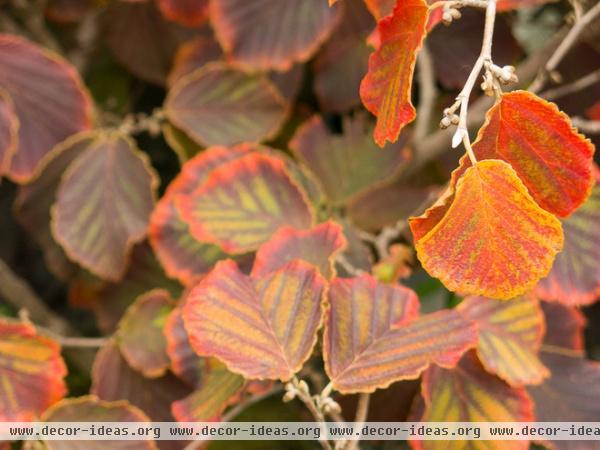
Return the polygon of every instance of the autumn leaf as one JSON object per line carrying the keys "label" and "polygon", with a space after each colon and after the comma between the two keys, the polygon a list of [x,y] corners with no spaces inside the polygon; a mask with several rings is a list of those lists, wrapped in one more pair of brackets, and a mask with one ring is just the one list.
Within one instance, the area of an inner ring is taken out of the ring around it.
{"label": "autumn leaf", "polygon": [[0,377],[2,384],[0,390],[0,420],[7,422],[32,421],[38,418],[44,410],[64,397],[67,391],[65,383],[63,379],[67,373],[66,365],[60,355],[60,346],[53,340],[37,335],[34,327],[28,324],[13,322],[0,318]]}
{"label": "autumn leaf", "polygon": [[600,184],[596,184],[586,202],[569,217],[561,221],[564,230],[565,242],[563,251],[557,255],[552,269],[547,277],[541,280],[536,287],[536,295],[545,300],[559,302],[568,305],[584,305],[593,303],[600,295],[600,269],[597,264],[600,259],[600,199]]}
{"label": "autumn leaf", "polygon": [[247,69],[256,71],[274,69],[280,71],[287,71],[294,62],[304,62],[310,58],[318,48],[330,35],[337,21],[336,8],[331,9],[324,0],[253,0],[251,5],[245,0],[222,0],[209,3],[212,24],[217,38],[232,62]]}
{"label": "autumn leaf", "polygon": [[12,99],[6,91],[0,89],[0,176],[9,170],[11,160],[17,149],[18,143],[18,138],[19,122]]}
{"label": "autumn leaf", "polygon": [[[21,183],[28,182],[35,173],[42,158],[57,144],[72,134],[90,128],[92,117],[92,102],[76,70],[63,58],[20,37],[6,34],[0,34],[0,89],[9,94],[19,123],[18,130],[18,148],[11,160],[9,169],[5,169],[5,174],[14,181]],[[0,124],[0,128],[8,126],[3,119]]]}
{"label": "autumn leaf", "polygon": [[451,290],[467,294],[500,299],[509,299],[524,293],[549,272],[555,256],[563,247],[563,235],[560,223],[554,216],[541,208],[536,204],[515,172],[507,163],[497,160],[479,161],[476,166],[470,167],[458,181],[454,200],[438,223],[424,235],[417,238],[416,245],[417,254],[424,268],[433,276],[438,278]]}
{"label": "autumn leaf", "polygon": [[378,118],[374,134],[375,141],[382,148],[386,141],[396,142],[403,126],[415,119],[416,113],[410,99],[412,79],[417,53],[421,47],[426,33],[425,27],[429,10],[427,4],[422,0],[405,0],[397,3],[393,13],[379,21],[377,26],[380,42],[379,46],[369,59],[368,72],[361,84],[360,91],[361,98],[366,108]]}
{"label": "autumn leaf", "polygon": [[[118,133],[92,132],[80,134],[80,139],[89,141],[86,148],[69,166],[62,178],[52,210],[52,234],[70,258],[102,278],[115,281],[121,279],[126,271],[132,245],[145,237],[150,214],[154,205],[158,179],[146,155],[138,150],[131,139]],[[78,140],[74,140],[71,145],[77,145]]]}
{"label": "autumn leaf", "polygon": [[160,289],[155,289],[141,296],[128,308],[119,324],[116,336],[121,353],[131,367],[149,378],[155,378],[165,374],[169,366],[169,361],[166,351],[167,342],[163,334],[163,329],[167,316],[174,307],[174,302],[167,291]]}
{"label": "autumn leaf", "polygon": [[333,221],[329,221],[308,230],[297,230],[291,227],[282,227],[274,234],[272,238],[260,247],[256,253],[252,270],[252,276],[263,276],[282,267],[287,263],[295,259],[299,259],[314,265],[325,278],[330,279],[335,276],[335,256],[348,245],[342,227]]}
{"label": "autumn leaf", "polygon": [[[595,148],[587,139],[573,128],[569,118],[552,103],[546,101],[527,91],[516,91],[502,94],[499,101],[488,111],[486,121],[479,133],[477,140],[472,146],[478,160],[499,159],[509,163],[523,182],[533,198],[541,207],[555,215],[566,217],[582,204],[589,195],[594,184],[594,178],[592,174],[592,158]],[[462,161],[462,166],[471,165],[465,157]]]}
{"label": "autumn leaf", "polygon": [[359,277],[347,279],[336,278],[331,282],[328,295],[330,304],[325,323],[323,351],[326,371],[335,389],[342,393],[371,392],[378,388],[385,388],[395,381],[416,378],[432,363],[451,368],[466,350],[474,345],[477,339],[476,329],[473,324],[454,311],[449,310],[441,311],[418,318],[418,299],[413,291],[403,286],[380,283],[369,274]]}
{"label": "autumn leaf", "polygon": [[228,260],[219,263],[189,294],[183,308],[183,318],[193,348],[200,356],[213,356],[223,361],[230,370],[252,379],[279,379],[285,382],[300,369],[310,354],[317,338],[316,333],[322,322],[323,308],[321,298],[326,282],[313,267],[301,261],[292,261],[276,271],[259,278],[249,277],[240,272],[233,261]]}
{"label": "autumn leaf", "polygon": [[253,250],[268,240],[279,227],[287,225],[300,229],[309,228],[314,220],[306,195],[291,177],[283,161],[275,157],[257,154],[251,154],[222,165],[209,174],[205,182],[188,195],[178,195],[175,200],[177,208],[188,225],[191,233],[198,241],[216,243],[229,253],[241,253]]}
{"label": "autumn leaf", "polygon": [[507,302],[480,297],[470,297],[458,306],[458,310],[471,320],[477,323],[479,332],[479,342],[477,346],[477,355],[487,371],[498,376],[512,386],[518,387],[530,384],[539,384],[550,375],[548,370],[540,361],[537,354],[542,341],[544,330],[544,320],[543,313],[537,300],[530,296],[523,296]]}
{"label": "autumn leaf", "polygon": [[251,75],[221,63],[211,63],[195,71],[176,82],[169,92],[164,107],[168,119],[200,144],[207,145],[231,145],[243,142],[257,142],[273,137],[278,131],[287,115],[288,104],[276,87],[266,77],[259,75]]}
{"label": "autumn leaf", "polygon": [[163,15],[168,19],[179,23],[186,26],[193,27],[200,25],[208,18],[208,0],[157,0],[156,4]]}
{"label": "autumn leaf", "polygon": [[[472,350],[464,356],[455,368],[449,369],[434,366],[424,373],[421,385],[422,404],[417,404],[415,420],[426,422],[526,422],[534,420],[532,401],[524,388],[513,388],[498,378],[486,372]],[[519,441],[457,441],[429,440],[409,442],[414,450],[504,450],[508,448],[516,450],[529,450],[529,442],[525,440]]]}

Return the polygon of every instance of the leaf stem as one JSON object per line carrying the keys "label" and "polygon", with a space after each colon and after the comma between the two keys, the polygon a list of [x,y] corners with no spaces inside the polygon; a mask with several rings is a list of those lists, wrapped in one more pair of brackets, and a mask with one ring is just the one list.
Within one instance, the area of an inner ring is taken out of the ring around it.
{"label": "leaf stem", "polygon": [[[361,393],[359,396],[355,418],[355,422],[354,433],[359,433],[362,426],[367,419],[369,406],[370,402],[370,393]],[[357,450],[359,445],[360,440],[355,440],[351,441],[348,441],[345,450]]]}

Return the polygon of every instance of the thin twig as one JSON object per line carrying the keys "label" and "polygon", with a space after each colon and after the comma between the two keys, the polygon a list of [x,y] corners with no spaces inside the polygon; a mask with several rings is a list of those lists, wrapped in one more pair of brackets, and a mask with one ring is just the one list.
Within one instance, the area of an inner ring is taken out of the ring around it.
{"label": "thin twig", "polygon": [[539,94],[542,97],[548,100],[551,100],[570,94],[580,91],[600,81],[600,68],[570,83],[551,89],[545,91]]}
{"label": "thin twig", "polygon": [[530,91],[536,93],[544,86],[549,74],[555,70],[571,48],[578,40],[581,34],[588,25],[593,22],[600,13],[600,1],[596,5],[589,10],[577,20],[564,39],[556,49],[550,58],[544,66],[543,70],[539,72],[536,78],[529,88]]}
{"label": "thin twig", "polygon": [[414,139],[418,141],[427,135],[430,124],[433,111],[435,105],[436,93],[435,76],[432,56],[426,44],[424,44],[419,54],[417,62],[418,68],[419,92],[419,104],[417,117],[415,127]]}
{"label": "thin twig", "polygon": [[487,0],[441,0],[433,3],[429,5],[429,9],[432,10],[439,8],[439,7],[454,8],[456,9],[464,7],[473,7],[485,9],[487,6]]}
{"label": "thin twig", "polygon": [[[370,393],[361,393],[358,400],[357,409],[355,419],[354,433],[358,433],[367,419],[369,406],[370,402]],[[359,447],[359,440],[348,441],[345,450],[357,450]]]}
{"label": "thin twig", "polygon": [[353,276],[361,276],[366,272],[361,269],[356,267],[348,260],[345,254],[341,253],[336,256],[336,262],[349,274]]}
{"label": "thin twig", "polygon": [[587,120],[583,118],[579,117],[572,117],[572,124],[581,131],[585,133],[594,134],[600,134],[600,121],[594,120]]}

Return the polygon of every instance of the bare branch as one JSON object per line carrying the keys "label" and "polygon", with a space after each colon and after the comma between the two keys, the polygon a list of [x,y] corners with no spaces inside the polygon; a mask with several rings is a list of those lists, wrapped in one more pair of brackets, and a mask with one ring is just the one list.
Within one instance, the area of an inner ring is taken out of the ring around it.
{"label": "bare branch", "polygon": [[435,76],[432,56],[426,44],[424,44],[419,54],[417,62],[418,68],[419,92],[420,97],[415,127],[414,139],[418,141],[422,139],[427,134],[435,104],[436,96]]}
{"label": "bare branch", "polygon": [[581,131],[585,133],[594,134],[600,134],[600,121],[594,120],[587,120],[583,118],[579,117],[572,117],[572,124],[576,127]]}
{"label": "bare branch", "polygon": [[542,97],[548,100],[552,100],[566,95],[580,91],[600,81],[600,68],[572,82],[553,89],[550,89],[539,94]]}
{"label": "bare branch", "polygon": [[[356,414],[355,418],[355,422],[354,433],[358,433],[360,429],[364,423],[367,419],[369,406],[370,402],[370,393],[361,393],[359,396]],[[359,443],[358,439],[353,441],[348,441],[346,448],[346,450],[357,450],[359,447]]]}

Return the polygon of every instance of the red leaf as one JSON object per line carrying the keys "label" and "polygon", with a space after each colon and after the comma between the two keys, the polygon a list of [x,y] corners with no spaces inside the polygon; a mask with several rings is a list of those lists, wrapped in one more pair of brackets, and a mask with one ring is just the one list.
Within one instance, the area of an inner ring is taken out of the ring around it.
{"label": "red leaf", "polygon": [[157,5],[162,14],[168,19],[179,23],[186,26],[193,27],[200,25],[205,21],[208,15],[208,0],[157,0]]}
{"label": "red leaf", "polygon": [[[507,163],[499,160],[479,161],[476,166],[469,168],[457,183],[454,201],[446,211],[447,205],[433,207],[417,220],[411,220],[411,227],[416,238],[417,254],[424,268],[433,276],[439,278],[449,289],[472,295],[480,295],[500,299],[509,299],[524,293],[549,272],[555,255],[562,249],[563,237],[560,223],[553,215],[542,209],[536,204],[515,172]],[[436,225],[423,235],[423,223],[440,214],[446,212]]]}
{"label": "red leaf", "polygon": [[9,322],[5,319],[0,319],[0,377],[2,384],[0,391],[0,421],[11,422],[32,421],[39,417],[44,410],[64,397],[67,391],[63,379],[67,373],[66,365],[60,355],[60,346],[55,342],[45,337],[37,336],[33,326],[22,323]]}
{"label": "red leaf", "polygon": [[[62,179],[52,211],[52,233],[69,257],[100,277],[115,281],[121,279],[125,273],[133,244],[143,239],[146,234],[150,214],[154,205],[158,179],[146,155],[138,150],[131,138],[118,134],[93,132],[81,134],[80,139],[90,141],[88,146],[69,166]],[[77,139],[71,143],[77,145]]]}
{"label": "red leaf", "polygon": [[412,79],[417,53],[421,46],[426,33],[425,27],[429,10],[427,4],[422,0],[405,0],[397,3],[392,15],[380,20],[377,27],[380,39],[380,44],[377,50],[370,56],[368,73],[361,83],[360,94],[365,107],[372,113],[377,116],[377,123],[374,134],[375,140],[382,148],[386,141],[395,142],[398,138],[402,127],[413,120],[417,114],[410,100]]}
{"label": "red leaf", "polygon": [[190,194],[177,196],[175,201],[178,209],[189,226],[191,234],[200,241],[218,243],[226,252],[241,253],[253,250],[269,239],[280,226],[288,225],[300,229],[308,228],[314,223],[313,214],[303,191],[291,178],[283,161],[278,158],[256,154],[251,154],[237,160],[224,164],[210,173],[206,181]]}
{"label": "red leaf", "polygon": [[10,167],[11,160],[17,149],[18,143],[18,138],[19,122],[14,105],[10,96],[6,91],[0,89],[0,176],[8,171]]}
{"label": "red leaf", "polygon": [[236,160],[248,155],[252,147],[243,144],[232,148],[218,147],[213,147],[206,150],[191,159],[182,166],[181,171],[168,187],[165,194],[157,204],[150,218],[149,239],[151,244],[168,275],[179,280],[184,284],[190,284],[199,276],[209,271],[217,260],[225,258],[226,254],[213,244],[197,241],[190,233],[189,227],[182,219],[175,206],[175,198],[179,195],[191,194],[208,179],[210,173],[224,163]]}
{"label": "red leaf", "polygon": [[10,95],[19,121],[18,136],[18,149],[12,159],[9,171],[5,172],[14,182],[25,183],[33,177],[42,158],[57,144],[72,134],[90,128],[92,113],[92,103],[76,70],[59,56],[39,47],[20,37],[0,33],[0,87]]}
{"label": "red leaf", "polygon": [[261,278],[249,277],[241,273],[234,263],[229,260],[218,263],[213,271],[209,274],[191,291],[183,308],[183,318],[193,348],[200,356],[214,356],[225,362],[230,370],[253,379],[280,379],[285,382],[300,369],[310,354],[317,340],[317,330],[321,326],[323,310],[321,299],[325,286],[325,281],[317,271],[304,262],[296,261],[287,264],[282,268]]}
{"label": "red leaf", "polygon": [[294,62],[304,62],[310,58],[318,48],[329,36],[336,22],[336,10],[330,9],[323,0],[253,0],[251,4],[244,0],[220,0],[210,2],[210,11],[212,23],[217,37],[223,48],[233,62],[248,69],[257,70],[273,69],[283,71],[289,70]]}
{"label": "red leaf", "polygon": [[584,305],[593,303],[600,295],[600,269],[597,264],[600,258],[600,198],[600,183],[593,188],[592,193],[585,203],[570,216],[562,221],[565,238],[564,250],[556,256],[552,269],[547,278],[541,280],[536,287],[536,293],[540,298],[550,301],[556,301],[568,305]]}
{"label": "red leaf", "polygon": [[120,322],[116,335],[120,350],[124,358],[132,368],[149,378],[156,378],[165,374],[169,366],[169,359],[166,352],[167,343],[163,333],[163,328],[167,317],[174,307],[174,302],[167,291],[160,289],[156,289],[141,296],[128,308]]}
{"label": "red leaf", "polygon": [[[594,184],[592,168],[593,145],[573,128],[569,118],[554,105],[526,91],[514,91],[503,95],[498,103],[488,111],[486,123],[482,127],[473,148],[478,159],[500,159],[509,163],[523,182],[536,202],[543,208],[556,215],[566,217],[582,204],[588,196]],[[463,166],[471,165],[467,159],[462,158]]]}
{"label": "red leaf", "polygon": [[328,296],[330,305],[325,324],[323,351],[326,371],[335,389],[342,393],[371,392],[378,388],[385,388],[395,381],[416,378],[432,363],[451,368],[466,350],[477,342],[476,328],[455,311],[445,310],[418,318],[418,299],[413,291],[402,286],[378,283],[370,274],[356,278],[346,279],[335,278],[331,283]]}
{"label": "red leaf", "polygon": [[364,0],[368,8],[375,18],[379,20],[387,16],[392,13],[397,2],[397,0]]}
{"label": "red leaf", "polygon": [[252,271],[252,276],[258,277],[263,276],[282,267],[287,263],[295,259],[299,259],[314,265],[325,278],[330,279],[336,275],[335,268],[335,256],[348,245],[344,236],[342,227],[333,221],[328,221],[309,230],[297,230],[291,227],[282,227],[264,244],[259,248],[256,254]]}
{"label": "red leaf", "polygon": [[594,120],[600,120],[600,101],[596,103],[586,111],[587,116],[591,119]]}

